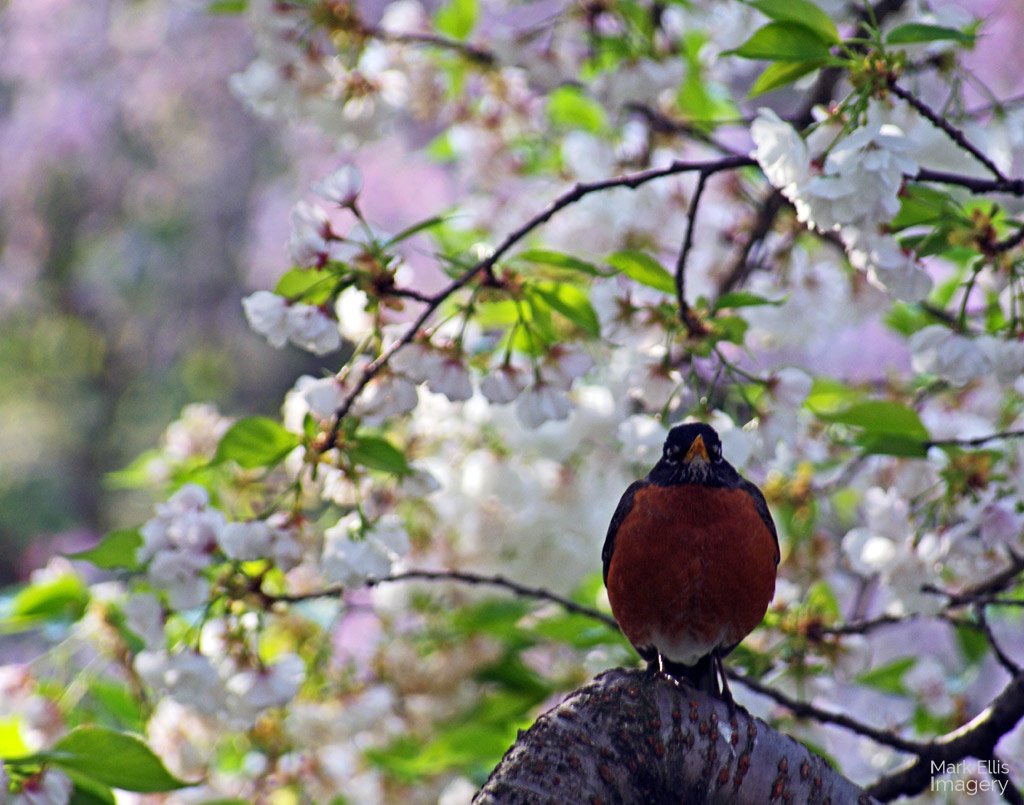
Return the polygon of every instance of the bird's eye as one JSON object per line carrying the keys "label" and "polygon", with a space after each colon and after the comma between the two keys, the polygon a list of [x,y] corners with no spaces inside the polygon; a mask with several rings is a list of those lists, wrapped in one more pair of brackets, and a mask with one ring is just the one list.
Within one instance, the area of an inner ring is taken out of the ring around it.
{"label": "bird's eye", "polygon": [[712,461],[717,462],[722,461],[722,453],[720,444],[712,445],[710,453]]}

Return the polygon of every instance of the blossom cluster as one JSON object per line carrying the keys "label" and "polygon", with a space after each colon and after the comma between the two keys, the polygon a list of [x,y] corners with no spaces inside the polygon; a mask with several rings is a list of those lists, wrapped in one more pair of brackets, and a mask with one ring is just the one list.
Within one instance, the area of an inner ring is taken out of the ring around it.
{"label": "blossom cluster", "polygon": [[885,122],[887,112],[877,101],[869,106],[864,124],[845,136],[828,120],[823,121],[807,141],[770,109],[762,109],[751,127],[755,155],[769,181],[794,204],[799,220],[824,232],[837,231],[854,266],[867,272],[871,281],[900,299],[919,300],[927,296],[932,284],[913,253],[903,249],[894,237],[884,232],[884,227],[899,211],[899,195],[905,176],[913,176],[919,167],[913,155],[917,147],[896,124]]}

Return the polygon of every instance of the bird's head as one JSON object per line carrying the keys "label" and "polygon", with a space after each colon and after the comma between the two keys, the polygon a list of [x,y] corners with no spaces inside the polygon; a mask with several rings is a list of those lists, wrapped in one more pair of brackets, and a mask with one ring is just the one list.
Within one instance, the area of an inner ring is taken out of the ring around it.
{"label": "bird's head", "polygon": [[671,428],[664,444],[662,456],[650,475],[651,480],[657,483],[725,482],[728,476],[736,472],[723,458],[721,441],[715,429],[705,423],[688,423]]}

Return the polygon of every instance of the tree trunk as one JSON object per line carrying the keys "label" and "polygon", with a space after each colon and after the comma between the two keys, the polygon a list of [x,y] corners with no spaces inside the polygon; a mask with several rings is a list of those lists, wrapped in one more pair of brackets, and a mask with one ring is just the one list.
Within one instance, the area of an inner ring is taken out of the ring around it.
{"label": "tree trunk", "polygon": [[499,803],[589,803],[607,805],[614,803],[834,803],[840,805],[877,802],[804,746],[737,707],[731,715],[725,703],[666,677],[637,670],[616,669],[603,673],[548,712],[516,740],[473,801],[479,805]]}

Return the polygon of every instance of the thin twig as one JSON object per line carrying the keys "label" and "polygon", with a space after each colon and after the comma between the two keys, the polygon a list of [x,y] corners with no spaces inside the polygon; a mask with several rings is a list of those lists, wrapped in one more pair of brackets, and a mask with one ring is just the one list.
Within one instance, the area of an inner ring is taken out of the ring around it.
{"label": "thin twig", "polygon": [[1024,671],[1019,664],[1006,654],[993,632],[987,618],[983,604],[977,604],[975,608],[975,616],[980,628],[984,634],[993,651],[994,655],[999,663],[1007,672],[1012,677],[1019,675]]}
{"label": "thin twig", "polygon": [[1004,252],[1014,248],[1024,242],[1024,225],[1020,225],[1016,233],[992,244],[989,251],[994,254]]}
{"label": "thin twig", "polygon": [[787,203],[781,192],[776,189],[772,189],[759,206],[758,213],[750,232],[728,272],[718,291],[719,296],[729,292],[742,283],[750,273],[753,267],[750,262],[751,253],[756,246],[763,241],[770,231],[780,211]]}
{"label": "thin twig", "polygon": [[[377,579],[368,579],[363,586],[374,587],[381,584],[414,581],[454,582],[475,586],[492,586],[502,588],[520,596],[557,604],[567,611],[594,619],[617,631],[619,627],[613,617],[596,609],[577,603],[571,599],[540,587],[525,585],[500,575],[484,575],[465,571],[445,570],[436,571],[422,570],[412,570]],[[339,597],[347,590],[342,586],[333,586],[315,592],[291,595],[265,595],[267,603],[294,603],[326,597]]]}
{"label": "thin twig", "polygon": [[921,168],[916,175],[906,177],[914,181],[925,181],[960,186],[977,193],[997,193],[1001,192],[1024,197],[1024,179],[982,179],[949,172]]}
{"label": "thin twig", "polygon": [[696,218],[702,196],[704,192],[708,175],[705,171],[700,171],[694,192],[689,204],[687,216],[688,220],[686,234],[675,268],[675,282],[677,302],[679,310],[680,319],[691,335],[699,334],[701,330],[699,323],[695,320],[685,297],[685,276],[686,264],[693,245]]}
{"label": "thin twig", "polygon": [[957,439],[955,438],[945,439],[928,440],[922,443],[926,447],[946,446],[963,447],[977,447],[982,446],[990,442],[1002,439],[1011,439],[1024,437],[1024,429],[1017,429],[1004,431],[967,439]]}
{"label": "thin twig", "polygon": [[498,62],[495,54],[479,46],[453,39],[447,38],[437,34],[424,32],[390,32],[378,27],[364,27],[361,32],[366,36],[385,42],[400,44],[413,44],[431,46],[459,53],[472,61],[485,66],[493,66]]}
{"label": "thin twig", "polygon": [[994,162],[969,141],[961,130],[952,125],[947,119],[937,113],[921,100],[899,85],[893,77],[889,82],[889,88],[891,92],[908,103],[931,123],[942,131],[963,150],[970,154],[1000,181],[1008,181],[1007,177],[999,169]]}
{"label": "thin twig", "polygon": [[788,709],[800,718],[810,718],[825,724],[832,724],[869,738],[877,743],[889,746],[900,751],[919,755],[926,751],[927,744],[902,738],[889,730],[880,729],[863,723],[844,714],[829,711],[791,697],[771,687],[731,669],[728,676],[753,691],[769,698]]}

